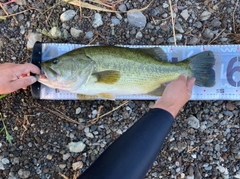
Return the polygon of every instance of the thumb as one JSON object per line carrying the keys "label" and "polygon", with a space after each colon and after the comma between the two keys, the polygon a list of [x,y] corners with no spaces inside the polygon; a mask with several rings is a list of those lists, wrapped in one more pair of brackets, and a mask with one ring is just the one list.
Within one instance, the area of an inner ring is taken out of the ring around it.
{"label": "thumb", "polygon": [[14,81],[12,81],[11,85],[11,89],[14,91],[19,89],[22,88],[23,88],[32,84],[36,82],[38,80],[33,76],[25,76],[27,77],[20,78]]}
{"label": "thumb", "polygon": [[188,78],[187,85],[187,89],[190,94],[191,94],[193,86],[196,80],[197,79],[193,77],[189,79]]}

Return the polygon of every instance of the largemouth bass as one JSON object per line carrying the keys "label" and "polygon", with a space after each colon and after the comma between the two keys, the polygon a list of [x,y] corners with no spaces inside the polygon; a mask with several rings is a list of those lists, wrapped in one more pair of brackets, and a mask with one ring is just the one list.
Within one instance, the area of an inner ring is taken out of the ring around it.
{"label": "largemouth bass", "polygon": [[62,89],[73,93],[77,93],[79,98],[84,99],[95,99],[97,98],[110,99],[114,100],[116,95],[126,95],[147,94],[156,96],[160,96],[162,93],[164,88],[164,84],[173,80],[177,79],[179,75],[183,73],[191,77],[195,77],[196,81],[195,84],[199,86],[210,87],[215,84],[215,74],[213,67],[215,63],[215,59],[213,53],[210,51],[205,51],[188,58],[181,62],[173,63],[168,62],[164,59],[166,55],[161,48],[136,49],[112,46],[92,46],[77,49],[64,54],[56,58],[41,63],[43,74],[39,76],[38,81],[52,88]]}

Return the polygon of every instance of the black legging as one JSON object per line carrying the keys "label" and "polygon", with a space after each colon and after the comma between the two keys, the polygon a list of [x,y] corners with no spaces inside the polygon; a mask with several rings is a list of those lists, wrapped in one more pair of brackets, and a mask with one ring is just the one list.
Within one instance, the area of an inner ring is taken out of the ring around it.
{"label": "black legging", "polygon": [[144,178],[159,153],[165,138],[169,132],[174,121],[173,116],[168,112],[162,109],[152,109],[147,113],[140,119],[122,135],[107,148],[85,172],[78,177],[78,179],[140,179]]}

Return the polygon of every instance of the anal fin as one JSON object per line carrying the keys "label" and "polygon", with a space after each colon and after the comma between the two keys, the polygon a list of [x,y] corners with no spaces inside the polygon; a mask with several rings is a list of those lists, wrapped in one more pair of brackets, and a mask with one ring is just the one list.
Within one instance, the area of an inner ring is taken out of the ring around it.
{"label": "anal fin", "polygon": [[162,96],[163,93],[166,87],[167,86],[163,84],[154,90],[146,94],[153,96]]}
{"label": "anal fin", "polygon": [[100,93],[97,95],[101,98],[111,100],[115,100],[115,95],[114,95],[110,93]]}
{"label": "anal fin", "polygon": [[77,97],[82,100],[93,100],[98,99],[98,96],[94,95],[87,95],[81,94],[77,94]]}

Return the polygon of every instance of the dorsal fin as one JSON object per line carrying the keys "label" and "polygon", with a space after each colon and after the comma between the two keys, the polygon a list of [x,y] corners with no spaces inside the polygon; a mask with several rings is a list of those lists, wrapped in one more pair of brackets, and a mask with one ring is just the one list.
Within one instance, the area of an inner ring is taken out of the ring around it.
{"label": "dorsal fin", "polygon": [[134,50],[136,50],[149,55],[155,59],[155,60],[162,61],[166,61],[167,63],[168,59],[168,58],[166,54],[162,48],[158,47],[154,47],[152,48],[139,48]]}

